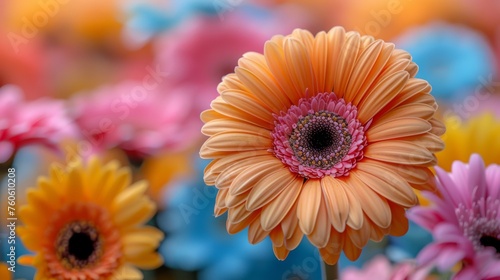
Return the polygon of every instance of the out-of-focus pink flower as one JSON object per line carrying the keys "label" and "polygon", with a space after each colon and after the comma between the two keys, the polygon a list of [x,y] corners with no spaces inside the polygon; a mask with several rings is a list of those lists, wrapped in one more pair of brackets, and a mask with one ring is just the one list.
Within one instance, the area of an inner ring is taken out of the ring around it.
{"label": "out-of-focus pink flower", "polygon": [[359,270],[351,267],[346,268],[341,274],[340,280],[371,280],[375,279],[380,280],[419,280],[428,279],[429,272],[429,268],[417,268],[416,264],[410,260],[393,265],[390,262],[385,256],[379,255],[374,258],[363,266],[363,269]]}
{"label": "out-of-focus pink flower", "polygon": [[60,101],[48,99],[41,99],[29,102],[25,102],[20,89],[14,86],[8,85],[0,88],[0,163],[7,161],[20,147],[29,144],[40,144],[45,145],[51,148],[56,148],[64,138],[75,136],[75,129],[66,114],[64,104]]}
{"label": "out-of-focus pink flower", "polygon": [[458,161],[453,162],[451,173],[447,173],[442,169],[436,166],[437,180],[437,186],[441,196],[427,192],[423,194],[433,202],[432,206],[424,207],[420,206],[410,209],[407,217],[432,232],[435,241],[423,249],[416,259],[423,265],[434,265],[443,270],[449,269],[458,263],[462,263],[464,267],[455,275],[455,279],[500,279],[500,166],[493,164],[485,168],[482,158],[476,154],[472,154],[468,165]]}
{"label": "out-of-focus pink flower", "polygon": [[168,80],[171,85],[178,88],[183,87],[186,93],[190,95],[194,104],[199,112],[209,108],[210,102],[218,95],[217,86],[221,81],[223,76],[233,72],[239,58],[245,53],[251,51],[263,52],[264,41],[269,39],[275,34],[282,32],[287,32],[292,29],[290,24],[284,23],[279,24],[277,19],[272,20],[268,19],[263,20],[243,14],[227,12],[222,18],[209,16],[201,17],[196,17],[168,33],[158,41],[157,50],[158,54],[157,61],[169,73]]}
{"label": "out-of-focus pink flower", "polygon": [[200,134],[199,116],[192,114],[190,100],[187,96],[176,92],[170,92],[166,94],[159,92],[159,85],[154,83],[126,81],[116,85],[102,87],[92,92],[74,97],[71,101],[75,121],[81,132],[82,137],[90,146],[89,150],[81,148],[82,156],[85,157],[92,153],[99,153],[111,148],[120,148],[132,156],[139,157],[149,156],[167,150],[177,150],[187,147],[197,140]]}

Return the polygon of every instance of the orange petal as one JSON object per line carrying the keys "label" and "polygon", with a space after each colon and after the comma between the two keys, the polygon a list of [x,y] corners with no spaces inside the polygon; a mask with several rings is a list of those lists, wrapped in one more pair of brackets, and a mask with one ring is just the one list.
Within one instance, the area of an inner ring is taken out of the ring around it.
{"label": "orange petal", "polygon": [[366,94],[366,98],[361,101],[358,106],[358,119],[361,123],[365,123],[372,118],[385,106],[396,96],[399,94],[407,82],[409,78],[408,73],[404,72],[397,72],[390,75],[385,76],[381,81],[377,82],[375,87],[371,91]]}
{"label": "orange petal", "polygon": [[298,93],[293,86],[293,83],[286,68],[285,56],[282,43],[281,44],[274,39],[278,37],[273,37],[273,40],[266,42],[264,49],[264,55],[266,59],[267,64],[273,75],[276,79],[280,87],[288,98],[292,104],[296,104],[299,99],[303,97],[303,93]]}
{"label": "orange petal", "polygon": [[269,235],[270,231],[266,231],[261,227],[260,223],[260,219],[256,218],[254,221],[250,223],[248,231],[248,241],[252,244],[256,244],[262,241]]}
{"label": "orange petal", "polygon": [[202,128],[202,133],[207,136],[211,136],[221,132],[230,131],[247,133],[253,135],[270,135],[271,132],[267,129],[247,123],[244,123],[238,120],[234,119],[220,118],[222,119],[216,119],[206,123]]}
{"label": "orange petal", "polygon": [[[310,54],[302,42],[292,37],[293,38],[287,38],[284,42],[284,51],[287,68],[289,74],[294,88],[298,95],[304,94],[308,90],[313,93],[317,93],[317,90]],[[304,30],[302,33],[308,32]]]}
{"label": "orange petal", "polygon": [[[348,227],[347,227],[346,231],[346,235],[355,246],[361,249],[366,245],[370,237],[370,227],[371,227],[369,222],[364,222],[366,223],[363,223],[363,227],[358,230],[353,230],[352,228]],[[369,219],[365,217],[365,221]]]}
{"label": "orange petal", "polygon": [[316,247],[321,248],[326,246],[329,240],[331,230],[331,225],[329,221],[329,217],[327,209],[324,200],[321,196],[320,201],[320,205],[316,222],[315,227],[311,234],[307,236],[311,243],[315,245]]}
{"label": "orange petal", "polygon": [[261,223],[262,227],[266,230],[270,230],[277,226],[282,221],[292,208],[295,203],[296,202],[302,188],[303,183],[303,179],[300,177],[296,177],[286,188],[286,190],[282,192],[270,203],[262,208]]}
{"label": "orange petal", "polygon": [[244,123],[250,123],[254,125],[268,129],[273,129],[272,116],[259,116],[257,117],[253,115],[247,113],[226,102],[220,96],[211,102],[212,109],[221,114],[229,118],[233,118],[238,120]]}
{"label": "orange petal", "polygon": [[248,199],[246,203],[247,210],[252,211],[262,207],[276,197],[283,191],[287,189],[291,182],[296,178],[294,174],[290,173],[288,169],[284,167],[279,162],[280,169],[273,173],[263,178],[253,187],[248,195]]}
{"label": "orange petal", "polygon": [[407,207],[411,207],[416,205],[418,201],[417,198],[410,185],[397,174],[382,167],[372,164],[363,162],[359,162],[356,170],[352,170],[351,173],[356,173],[366,185],[383,197],[400,205]]}
{"label": "orange petal", "polygon": [[200,153],[202,155],[206,152],[203,150],[213,151],[234,152],[243,151],[266,150],[272,147],[270,135],[253,135],[248,133],[234,132],[224,132],[212,136],[205,142]]}
{"label": "orange petal", "polygon": [[435,158],[432,153],[418,145],[414,144],[410,142],[394,140],[390,140],[388,141],[376,142],[368,145],[365,149],[365,157],[372,159],[386,162],[413,165],[422,165],[427,166],[435,164]]}
{"label": "orange petal", "polygon": [[297,216],[299,220],[299,225],[303,232],[308,235],[314,230],[317,219],[318,213],[320,207],[322,194],[320,180],[316,179],[310,179],[305,182],[298,200]]}
{"label": "orange petal", "polygon": [[336,96],[342,97],[346,94],[347,90],[347,86],[356,63],[357,58],[360,51],[360,37],[359,33],[353,32],[346,33],[346,39],[339,54],[338,59],[335,64],[334,87],[333,91],[338,95]]}
{"label": "orange petal", "polygon": [[389,206],[387,200],[379,195],[373,191],[367,186],[363,180],[363,177],[359,176],[356,172],[350,172],[347,183],[351,189],[358,199],[363,209],[363,212],[378,226],[385,228],[389,227],[391,222],[391,214]]}
{"label": "orange petal", "polygon": [[349,82],[347,91],[344,97],[346,100],[351,102],[355,105],[358,105],[371,85],[378,76],[387,62],[394,48],[394,44],[387,44],[380,40],[377,40],[364,50],[354,68],[351,80]]}
{"label": "orange petal", "polygon": [[[268,106],[272,109],[272,111],[277,113],[281,111],[285,110],[290,106],[290,102],[285,95],[282,95],[280,90],[276,88],[274,83],[268,75],[263,75],[258,72],[253,72],[247,69],[240,67],[236,67],[235,72],[238,77],[254,96],[259,99]],[[273,118],[271,115],[267,115],[269,117]]]}
{"label": "orange petal", "polygon": [[418,118],[401,118],[397,119],[393,119],[382,123],[373,123],[366,133],[366,136],[369,142],[373,142],[405,137],[423,134],[431,130],[432,127],[428,121]]}
{"label": "orange petal", "polygon": [[232,180],[230,192],[231,195],[237,195],[248,191],[252,188],[261,180],[265,177],[275,173],[279,170],[282,169],[282,165],[278,162],[276,158],[269,158],[264,161],[251,165],[239,172],[239,174]]}
{"label": "orange petal", "polygon": [[273,251],[278,260],[285,260],[288,255],[290,251],[283,246],[284,247],[279,247],[273,246]]}
{"label": "orange petal", "polygon": [[349,201],[344,189],[348,187],[343,181],[333,178],[329,176],[325,176],[322,180],[321,184],[329,219],[330,224],[339,232],[343,232],[345,229],[346,223],[349,216]]}
{"label": "orange petal", "polygon": [[285,247],[289,250],[294,250],[300,243],[304,235],[298,224],[292,232],[293,234],[286,239],[285,242]]}
{"label": "orange petal", "polygon": [[269,235],[271,239],[274,246],[282,247],[284,244],[284,236],[283,232],[280,227],[277,227],[271,231]]}
{"label": "orange petal", "polygon": [[389,234],[396,236],[402,236],[407,233],[407,232],[409,228],[409,223],[407,218],[405,214],[405,209],[402,207],[393,203],[389,203],[393,217],[390,228]]}

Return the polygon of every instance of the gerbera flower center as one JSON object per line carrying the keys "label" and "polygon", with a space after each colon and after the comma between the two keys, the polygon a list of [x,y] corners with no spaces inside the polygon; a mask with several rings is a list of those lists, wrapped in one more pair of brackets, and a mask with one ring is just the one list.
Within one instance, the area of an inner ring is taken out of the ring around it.
{"label": "gerbera flower center", "polygon": [[500,200],[488,197],[486,198],[481,198],[473,202],[471,209],[462,204],[461,203],[455,211],[460,226],[463,230],[464,234],[472,243],[476,251],[481,251],[486,247],[490,247],[494,248],[498,256],[500,256],[500,221],[497,217],[497,213],[500,206]]}
{"label": "gerbera flower center", "polygon": [[66,225],[60,232],[57,238],[56,245],[58,258],[64,263],[73,268],[82,268],[93,265],[98,261],[102,254],[102,239],[98,231],[95,226],[87,221],[76,221]]}
{"label": "gerbera flower center", "polygon": [[296,157],[301,164],[308,167],[328,169],[341,160],[348,151],[351,143],[351,136],[347,128],[346,120],[336,114],[326,111],[319,111],[301,118],[299,120],[289,139],[290,145]]}
{"label": "gerbera flower center", "polygon": [[275,116],[275,128],[272,134],[274,147],[272,151],[291,171],[299,174],[306,178],[321,178],[328,175],[336,177],[348,175],[349,170],[356,166],[356,162],[363,158],[363,149],[366,145],[365,129],[357,119],[357,108],[351,104],[346,104],[344,100],[338,97],[333,93],[321,93],[314,97],[301,99],[297,106],[293,106],[286,112],[282,112],[279,116]]}

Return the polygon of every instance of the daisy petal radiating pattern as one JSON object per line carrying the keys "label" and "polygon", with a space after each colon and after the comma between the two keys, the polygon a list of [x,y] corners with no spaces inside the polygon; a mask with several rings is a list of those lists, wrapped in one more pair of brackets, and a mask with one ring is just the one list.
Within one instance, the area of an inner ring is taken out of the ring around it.
{"label": "daisy petal radiating pattern", "polygon": [[200,117],[205,123],[202,132],[208,136],[200,151],[201,158],[214,159],[205,170],[205,183],[218,187],[215,210],[217,217],[228,211],[227,232],[234,233],[249,227],[248,235],[250,243],[256,243],[270,235],[276,257],[283,260],[291,250],[295,249],[304,235],[319,249],[323,259],[330,264],[336,263],[342,250],[351,259],[356,259],[369,239],[380,240],[387,234],[402,235],[407,231],[408,221],[404,215],[405,209],[418,203],[412,188],[434,190],[433,177],[428,168],[437,162],[433,153],[442,149],[443,145],[439,135],[444,134],[444,126],[433,117],[437,107],[428,82],[415,78],[417,67],[407,52],[395,48],[391,44],[336,27],[327,32],[320,32],[315,36],[307,31],[298,29],[288,36],[279,35],[266,42],[263,54],[251,52],[243,55],[233,73],[226,75],[218,87],[219,95],[211,104],[211,109],[204,111]]}
{"label": "daisy petal radiating pattern", "polygon": [[37,254],[33,256],[22,256],[19,260],[21,264],[37,267],[36,279],[142,279],[142,273],[133,266],[145,269],[152,269],[161,265],[164,261],[155,251],[164,235],[158,229],[142,225],[154,214],[155,206],[145,194],[148,185],[143,181],[130,185],[131,175],[128,169],[119,167],[118,163],[114,161],[104,165],[94,156],[85,167],[80,161],[76,161],[65,167],[54,164],[51,168],[49,177],[41,177],[38,182],[38,188],[27,191],[28,203],[20,209],[20,217],[25,225],[18,228],[18,232],[25,246]]}
{"label": "daisy petal radiating pattern", "polygon": [[456,279],[500,279],[500,217],[499,213],[500,201],[500,193],[498,189],[500,182],[500,166],[492,164],[485,168],[483,159],[477,154],[472,154],[468,164],[457,161],[453,162],[451,174],[436,166],[437,180],[437,187],[441,195],[440,197],[428,192],[423,193],[431,201],[431,205],[426,207],[420,206],[410,209],[408,215],[410,219],[431,232],[434,238],[434,242],[425,247],[419,254],[417,258],[424,265],[433,265],[442,270],[449,269],[459,262],[463,267],[455,274]]}

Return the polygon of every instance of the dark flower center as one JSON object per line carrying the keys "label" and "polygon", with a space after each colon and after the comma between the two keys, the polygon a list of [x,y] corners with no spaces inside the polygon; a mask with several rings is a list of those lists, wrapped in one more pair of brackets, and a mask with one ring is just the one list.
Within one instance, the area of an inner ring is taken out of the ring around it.
{"label": "dark flower center", "polygon": [[333,113],[326,111],[319,111],[308,115],[299,119],[291,134],[289,139],[290,145],[298,161],[305,166],[322,168],[326,169],[330,168],[341,160],[348,153],[351,142],[351,134],[349,133],[345,119]]}
{"label": "dark flower center", "polygon": [[481,245],[487,247],[487,246],[492,247],[496,250],[497,254],[500,254],[500,241],[498,238],[491,236],[485,235],[480,238],[480,240],[479,240]]}
{"label": "dark flower center", "polygon": [[94,251],[94,246],[95,242],[88,233],[74,233],[72,237],[69,239],[68,250],[69,254],[75,256],[76,259],[81,260],[87,260]]}
{"label": "dark flower center", "polygon": [[306,137],[306,141],[309,147],[317,152],[321,152],[331,146],[336,142],[337,138],[336,132],[331,129],[331,127],[326,126],[322,124],[318,124],[315,128],[311,129],[309,134],[304,137]]}
{"label": "dark flower center", "polygon": [[81,268],[89,266],[97,262],[102,254],[102,241],[98,231],[94,225],[86,221],[76,221],[65,226],[59,233],[56,244],[59,258],[65,265],[74,268]]}

